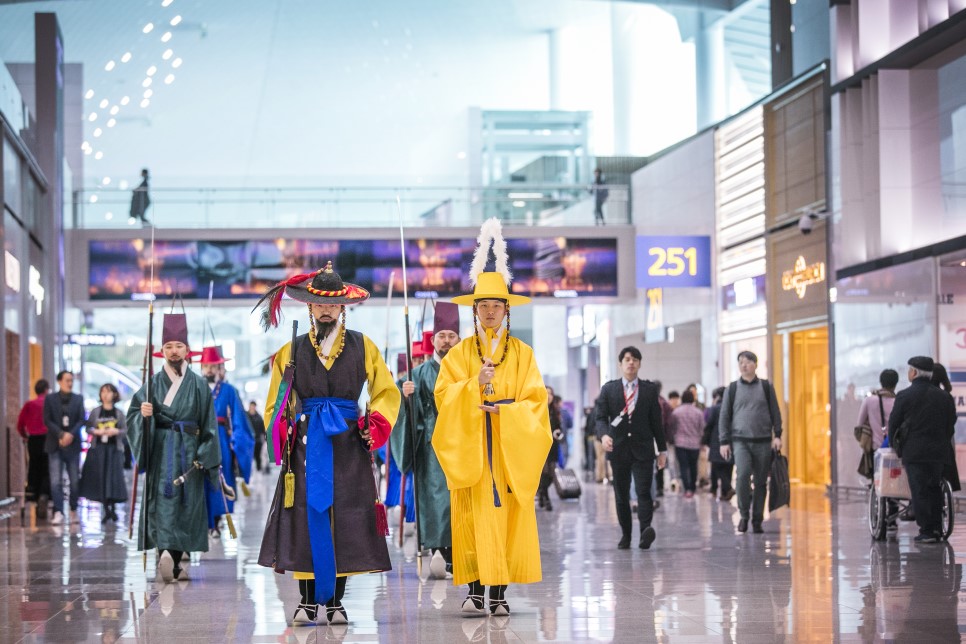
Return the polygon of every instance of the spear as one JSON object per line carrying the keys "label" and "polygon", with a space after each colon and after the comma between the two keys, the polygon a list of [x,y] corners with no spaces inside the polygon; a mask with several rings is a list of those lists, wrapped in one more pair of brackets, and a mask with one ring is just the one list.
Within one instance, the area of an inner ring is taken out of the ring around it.
{"label": "spear", "polygon": [[[391,304],[394,286],[395,271],[391,271],[389,279],[389,286],[387,298],[386,342],[384,348],[384,361],[389,364],[390,325],[391,315]],[[391,449],[390,441],[386,441],[386,454],[384,466],[384,478],[387,483],[387,491],[390,471]],[[379,493],[381,494],[381,483]],[[399,502],[402,504],[402,497]]]}
{"label": "spear", "polygon": [[[413,401],[411,396],[405,398],[407,427],[406,432],[412,452],[413,485],[416,522],[417,570],[419,575],[421,565],[422,543],[418,508],[419,502],[417,481],[417,460],[415,436],[415,414]],[[400,225],[400,244],[402,264],[402,274],[406,343],[407,379],[412,380],[412,349],[408,301],[408,287],[404,230],[400,198],[397,193],[396,202]],[[402,473],[400,497],[401,509],[401,525],[405,520],[405,473]],[[400,530],[400,543],[404,539]]]}

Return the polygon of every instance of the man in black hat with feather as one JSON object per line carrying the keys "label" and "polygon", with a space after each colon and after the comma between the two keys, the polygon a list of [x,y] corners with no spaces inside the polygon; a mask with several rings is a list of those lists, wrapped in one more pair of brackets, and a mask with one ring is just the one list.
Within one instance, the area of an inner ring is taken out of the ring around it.
{"label": "man in black hat with feather", "polygon": [[[265,303],[264,320],[269,325],[278,325],[282,294],[307,304],[310,316],[310,331],[280,348],[274,359],[270,392],[277,392],[288,363],[295,365],[292,392],[284,414],[288,422],[274,422],[276,402],[274,395],[266,403],[265,418],[277,461],[282,467],[257,563],[281,573],[291,571],[299,582],[302,599],[292,620],[294,625],[317,623],[319,604],[326,604],[325,620],[332,625],[349,622],[342,600],[348,575],[391,570],[385,532],[384,508],[378,502],[370,452],[382,446],[388,438],[399,409],[400,394],[376,344],[362,333],[346,329],[346,306],[366,301],[370,293],[355,284],[344,283],[329,263],[321,270],[289,278],[272,288],[258,304]],[[369,390],[369,414],[361,414],[357,404],[364,386]]]}

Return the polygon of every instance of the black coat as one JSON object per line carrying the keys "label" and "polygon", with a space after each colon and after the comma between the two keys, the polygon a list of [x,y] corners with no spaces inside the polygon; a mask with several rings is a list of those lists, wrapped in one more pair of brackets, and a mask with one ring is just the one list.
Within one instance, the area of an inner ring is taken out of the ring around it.
{"label": "black coat", "polygon": [[908,419],[909,431],[902,449],[902,460],[906,463],[942,463],[946,461],[956,420],[956,410],[953,398],[937,387],[931,384],[928,378],[916,378],[908,388],[898,393],[889,420],[888,433],[890,445],[895,445],[895,431]]}
{"label": "black coat", "polygon": [[[74,437],[73,443],[62,451],[65,456],[79,456],[81,452],[81,431],[86,423],[86,418],[82,396],[71,393],[67,405],[63,404],[60,392],[48,394],[45,398],[43,413],[44,422],[47,429],[45,451],[49,454],[61,451],[59,441],[64,432],[71,433]],[[67,417],[66,425],[63,419]]]}
{"label": "black coat", "polygon": [[606,383],[601,389],[596,410],[596,429],[599,437],[609,436],[614,440],[614,455],[629,451],[637,459],[653,459],[655,455],[655,441],[659,452],[665,452],[667,448],[657,387],[648,381],[638,379],[638,399],[629,421],[625,415],[617,426],[611,425],[615,418],[622,415],[625,405],[623,382],[620,378]]}

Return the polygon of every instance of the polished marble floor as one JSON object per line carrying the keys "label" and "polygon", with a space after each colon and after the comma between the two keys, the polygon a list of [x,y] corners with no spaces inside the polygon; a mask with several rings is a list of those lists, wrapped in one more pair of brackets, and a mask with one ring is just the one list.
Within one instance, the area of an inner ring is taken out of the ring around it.
{"label": "polished marble floor", "polygon": [[131,548],[124,525],[101,531],[99,507],[83,508],[81,525],[56,528],[30,520],[25,528],[16,514],[0,522],[0,641],[5,642],[491,642],[583,641],[648,642],[958,642],[966,617],[959,595],[966,549],[966,531],[955,533],[947,545],[914,546],[914,527],[907,523],[884,543],[872,543],[865,526],[865,504],[859,497],[830,501],[820,489],[795,489],[791,505],[765,521],[765,535],[735,534],[737,509],[699,493],[693,500],[669,494],[655,516],[658,539],[650,551],[615,549],[618,534],[610,487],[588,483],[579,502],[555,502],[554,512],[538,511],[544,579],[540,584],[511,587],[507,594],[513,613],[509,618],[461,619],[458,609],[466,591],[444,580],[421,580],[412,559],[394,545],[392,572],[351,578],[344,603],[351,619],[349,627],[292,627],[287,623],[298,601],[297,583],[255,564],[274,476],[257,474],[249,497],[239,502],[235,519],[240,538],[218,540],[190,566],[191,581],[166,586],[154,579],[153,556],[145,574],[141,554]]}

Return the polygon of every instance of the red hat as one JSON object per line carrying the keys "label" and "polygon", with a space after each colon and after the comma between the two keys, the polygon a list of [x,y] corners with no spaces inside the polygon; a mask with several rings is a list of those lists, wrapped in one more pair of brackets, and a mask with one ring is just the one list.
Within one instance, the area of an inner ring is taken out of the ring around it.
{"label": "red hat", "polygon": [[424,350],[423,341],[421,340],[417,340],[412,343],[412,357],[424,357],[432,354],[432,349],[428,352]]}
{"label": "red hat", "polygon": [[423,331],[423,335],[421,343],[421,348],[425,355],[432,355],[435,350],[435,348],[432,341],[434,336],[434,331]]}
{"label": "red hat", "polygon": [[204,347],[200,355],[200,364],[223,364],[229,360],[223,357],[222,348],[219,346],[211,346],[207,347]]}

